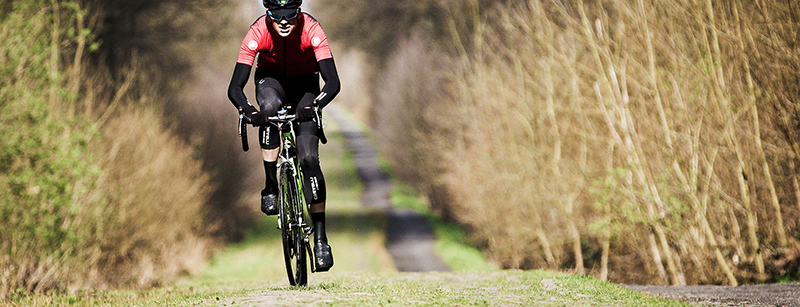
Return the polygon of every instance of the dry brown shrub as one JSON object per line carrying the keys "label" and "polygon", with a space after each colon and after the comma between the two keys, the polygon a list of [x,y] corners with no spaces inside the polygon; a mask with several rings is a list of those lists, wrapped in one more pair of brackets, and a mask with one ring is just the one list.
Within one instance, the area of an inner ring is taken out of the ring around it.
{"label": "dry brown shrub", "polygon": [[399,39],[398,49],[385,59],[374,99],[375,127],[400,176],[411,181],[431,199],[431,206],[468,226],[489,257],[508,268],[563,268],[618,282],[678,284],[734,284],[782,277],[796,263],[798,202],[797,163],[798,92],[797,45],[799,6],[781,2],[751,3],[700,1],[546,1],[528,0],[488,8],[476,1],[464,3],[440,2],[442,13],[433,24],[449,26],[451,37],[432,48],[430,38]]}
{"label": "dry brown shrub", "polygon": [[[761,22],[745,23],[735,13],[748,10],[736,5],[703,3],[679,5],[667,2],[585,3],[561,6],[531,0],[488,21],[476,44],[462,88],[473,90],[464,97],[476,111],[509,109],[506,122],[478,124],[474,131],[494,131],[495,144],[481,132],[475,138],[489,142],[487,148],[500,148],[505,161],[479,174],[499,173],[496,178],[453,185],[469,187],[511,181],[484,195],[473,195],[477,189],[453,193],[475,199],[528,204],[505,212],[512,216],[533,212],[549,218],[528,217],[527,241],[542,223],[546,235],[557,247],[572,244],[572,255],[601,253],[582,241],[601,240],[610,243],[611,270],[630,271],[633,267],[624,266],[617,251],[638,250],[639,257],[649,257],[653,283],[725,283],[764,278],[764,259],[778,257],[778,253],[765,252],[787,246],[781,213],[797,209],[779,200],[792,196],[794,188],[776,176],[787,163],[772,159],[788,156],[778,148],[787,142],[776,138],[757,111],[760,92],[748,78],[750,72],[743,56],[748,43],[742,27],[758,32]],[[488,233],[483,240],[492,242],[505,237],[508,245],[526,238],[502,230]],[[501,262],[515,264],[523,257],[497,247]],[[461,169],[470,172],[491,159],[484,153],[482,162],[468,163]],[[479,211],[472,225],[487,225],[485,211]],[[624,282],[643,280],[613,273],[609,276]],[[603,264],[594,258],[587,264],[603,268]],[[527,227],[523,224],[507,222],[509,228]],[[474,148],[466,156],[487,151]],[[548,265],[541,262],[528,264],[535,268]],[[530,194],[518,200],[509,195]],[[784,182],[784,189],[775,189],[777,182]],[[563,264],[580,270],[581,264]],[[568,242],[569,236],[586,238]],[[581,226],[577,233],[570,222]],[[516,131],[528,129],[528,136]],[[484,206],[480,200],[471,207]]]}
{"label": "dry brown shrub", "polygon": [[89,280],[90,284],[128,284],[144,286],[164,284],[183,274],[199,272],[204,266],[205,261],[216,242],[208,236],[216,230],[214,224],[208,223],[207,210],[204,206],[209,192],[208,176],[202,172],[201,163],[193,158],[193,152],[183,142],[163,128],[160,118],[149,108],[128,111],[111,120],[103,128],[103,141],[95,143],[92,147],[93,155],[100,159],[104,173],[98,178],[94,201],[110,205],[102,212],[86,209],[97,214],[94,219],[107,221],[107,225],[94,231],[91,237],[94,242],[86,247],[96,250],[98,259],[92,271],[100,280]]}

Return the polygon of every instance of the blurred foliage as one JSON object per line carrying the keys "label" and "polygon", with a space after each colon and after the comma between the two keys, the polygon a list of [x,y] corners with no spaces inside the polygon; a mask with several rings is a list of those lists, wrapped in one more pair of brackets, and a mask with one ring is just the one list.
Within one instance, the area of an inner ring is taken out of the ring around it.
{"label": "blurred foliage", "polygon": [[481,13],[484,9],[505,4],[514,1],[508,0],[501,1],[475,0],[460,2],[440,0],[404,1],[371,1],[365,0],[345,1],[321,0],[314,4],[317,9],[324,17],[323,21],[326,32],[334,40],[344,42],[346,46],[355,47],[371,56],[372,63],[382,68],[388,56],[392,55],[402,41],[421,34],[432,41],[438,42],[445,46],[444,51],[453,54],[458,51],[455,44],[469,44],[474,37],[471,33],[475,32],[481,21]]}
{"label": "blurred foliage", "polygon": [[[86,10],[79,1],[53,1],[42,3],[4,0],[3,9],[6,13],[0,21],[0,106],[0,219],[3,229],[0,235],[0,299],[13,299],[31,292],[58,291],[121,286],[144,287],[163,283],[200,268],[217,241],[213,235],[217,230],[205,206],[209,184],[190,148],[167,129],[154,108],[155,86],[147,76],[137,75],[138,64],[134,58],[119,70],[114,83],[107,68],[90,64],[89,55],[99,52],[100,41],[93,34],[98,12]],[[136,106],[134,111],[121,107]]]}
{"label": "blurred foliage", "polygon": [[[171,0],[150,0],[136,1],[114,0],[85,0],[101,17],[97,22],[97,36],[104,43],[102,56],[106,61],[107,67],[115,70],[124,66],[134,56],[145,57],[149,68],[160,68],[149,73],[169,74],[176,76],[190,74],[189,56],[178,52],[178,48],[189,42],[202,42],[212,45],[217,38],[230,34],[231,29],[225,26],[231,20],[227,13],[237,7],[226,1],[196,0],[185,1]],[[207,51],[200,49],[193,51],[202,53]]]}
{"label": "blurred foliage", "polygon": [[[91,57],[93,64],[107,68],[110,80],[116,84],[124,84],[132,61],[136,62],[136,78],[154,89],[157,98],[156,109],[179,137],[193,146],[193,154],[201,161],[204,173],[208,174],[213,185],[205,205],[211,212],[208,222],[216,225],[217,234],[229,239],[241,239],[242,230],[252,223],[253,215],[246,205],[253,206],[251,202],[239,201],[250,195],[252,201],[252,190],[242,180],[258,174],[243,160],[243,155],[231,154],[236,137],[230,132],[235,122],[228,122],[223,119],[235,120],[235,110],[231,108],[224,91],[227,87],[241,40],[247,27],[238,27],[239,10],[247,5],[234,1],[192,0],[188,1],[168,0],[127,1],[121,0],[85,0],[96,12],[96,36],[101,43],[100,50]],[[220,68],[219,62],[224,62],[230,71]],[[213,80],[204,80],[209,74]],[[253,20],[244,21],[248,26]]]}
{"label": "blurred foliage", "polygon": [[331,37],[370,55],[370,123],[397,173],[427,197],[433,210],[468,226],[472,236],[489,258],[506,268],[556,268],[591,274],[614,282],[672,284],[761,282],[784,275],[800,264],[800,210],[798,172],[800,113],[796,106],[800,96],[797,65],[800,6],[792,2],[682,1],[440,1],[386,1],[357,5],[324,1],[325,19],[335,23]]}
{"label": "blurred foliage", "polygon": [[[49,104],[67,96],[57,88],[53,97],[51,88],[61,73],[53,71],[52,66],[59,64],[51,59],[52,41],[48,24],[54,22],[51,15],[42,13],[40,5],[17,2],[15,8],[4,18],[0,35],[3,45],[0,55],[4,64],[0,74],[0,133],[4,136],[0,141],[0,217],[4,230],[0,234],[3,255],[0,259],[5,272],[0,283],[0,296],[5,296],[9,291],[19,287],[29,290],[35,287],[48,288],[58,286],[59,281],[46,278],[48,268],[41,268],[53,263],[73,261],[77,253],[75,248],[86,237],[69,226],[75,222],[80,210],[73,200],[86,194],[99,174],[99,169],[88,153],[88,141],[97,135],[96,129],[83,117],[63,118],[60,109]],[[28,22],[32,17],[47,21],[40,23]]]}

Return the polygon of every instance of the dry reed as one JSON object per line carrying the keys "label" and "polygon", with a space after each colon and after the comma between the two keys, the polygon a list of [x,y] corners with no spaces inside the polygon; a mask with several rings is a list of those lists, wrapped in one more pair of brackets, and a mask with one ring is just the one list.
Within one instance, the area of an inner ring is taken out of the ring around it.
{"label": "dry reed", "polygon": [[[800,6],[790,2],[758,1],[754,3],[699,1],[507,1],[493,7],[479,1],[438,3],[442,14],[431,22],[449,30],[451,40],[436,43],[417,36],[398,38],[400,48],[386,59],[374,96],[372,121],[400,175],[412,181],[431,201],[431,206],[467,226],[488,257],[508,268],[563,268],[617,282],[664,284],[734,284],[773,280],[793,273],[799,260],[796,216],[800,216],[797,166],[800,113],[794,106],[798,98],[798,25]],[[429,64],[439,58],[448,58],[444,67]]]}

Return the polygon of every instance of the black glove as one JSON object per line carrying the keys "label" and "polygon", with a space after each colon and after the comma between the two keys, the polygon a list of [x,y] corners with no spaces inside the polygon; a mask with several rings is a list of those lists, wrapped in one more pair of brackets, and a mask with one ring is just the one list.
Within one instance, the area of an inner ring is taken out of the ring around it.
{"label": "black glove", "polygon": [[266,116],[261,112],[257,110],[251,105],[248,104],[241,108],[244,115],[244,117],[248,120],[246,121],[250,123],[254,126],[261,126],[265,125],[268,121]]}
{"label": "black glove", "polygon": [[298,106],[296,113],[297,119],[300,121],[310,121],[315,119],[314,109],[313,104],[313,100],[303,100]]}
{"label": "black glove", "polygon": [[251,114],[251,124],[254,126],[263,126],[267,124],[269,122],[267,114],[263,112],[256,112]]}
{"label": "black glove", "polygon": [[253,113],[257,113],[258,111],[256,108],[249,104],[245,104],[244,106],[240,107],[242,112],[247,119],[249,120],[249,119]]}

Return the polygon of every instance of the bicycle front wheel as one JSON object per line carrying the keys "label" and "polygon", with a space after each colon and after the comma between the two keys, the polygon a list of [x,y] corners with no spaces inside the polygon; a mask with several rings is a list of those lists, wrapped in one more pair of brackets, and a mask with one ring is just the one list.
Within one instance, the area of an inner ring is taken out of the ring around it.
{"label": "bicycle front wheel", "polygon": [[307,285],[307,273],[304,235],[298,212],[302,205],[297,182],[294,178],[294,169],[290,164],[286,164],[280,169],[279,179],[279,183],[282,190],[279,197],[280,208],[279,209],[279,216],[281,223],[281,229],[285,264],[290,285],[295,286],[303,286]]}

